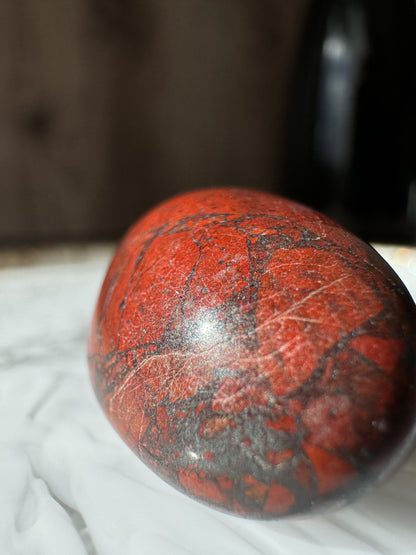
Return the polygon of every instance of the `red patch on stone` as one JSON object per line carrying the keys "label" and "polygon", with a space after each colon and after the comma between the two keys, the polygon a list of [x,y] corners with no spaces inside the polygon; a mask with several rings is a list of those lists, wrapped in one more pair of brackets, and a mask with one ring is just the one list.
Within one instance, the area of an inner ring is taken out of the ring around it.
{"label": "red patch on stone", "polygon": [[392,373],[395,369],[399,361],[404,348],[403,339],[385,339],[366,335],[358,337],[351,341],[351,347],[362,353],[367,358],[375,362],[380,367],[388,373]]}
{"label": "red patch on stone", "polygon": [[245,476],[245,481],[249,484],[249,488],[245,489],[245,495],[257,503],[263,503],[267,493],[268,493],[269,487],[265,484],[258,481],[252,477],[249,477],[252,479],[248,479]]}
{"label": "red patch on stone", "polygon": [[288,415],[280,417],[277,421],[267,421],[266,426],[277,431],[295,432],[296,428],[296,424],[294,418],[291,416]]}
{"label": "red patch on stone", "polygon": [[292,508],[295,503],[295,494],[289,489],[273,481],[268,491],[267,497],[263,509],[266,514],[270,513],[279,514],[283,514],[287,512]]}
{"label": "red patch on stone", "polygon": [[205,451],[204,456],[203,454],[204,459],[211,461],[214,459],[214,455],[213,453],[209,451]]}
{"label": "red patch on stone", "polygon": [[164,441],[167,441],[169,436],[169,419],[168,419],[166,407],[162,406],[157,408],[156,417],[157,425],[162,434]]}
{"label": "red patch on stone", "polygon": [[226,498],[219,488],[217,484],[205,478],[201,478],[196,472],[183,469],[178,471],[178,474],[180,483],[184,488],[192,494],[215,503],[221,504],[226,502]]}
{"label": "red patch on stone", "polygon": [[318,482],[318,493],[322,495],[326,494],[340,488],[352,479],[357,477],[356,469],[350,462],[335,456],[316,446],[304,443],[302,447],[310,460],[316,474]]}
{"label": "red patch on stone", "polygon": [[223,474],[218,477],[217,481],[222,491],[223,490],[231,490],[233,487],[233,481],[225,474]]}
{"label": "red patch on stone", "polygon": [[230,423],[229,419],[227,417],[215,416],[203,422],[199,430],[199,435],[207,439],[212,439],[219,435]]}

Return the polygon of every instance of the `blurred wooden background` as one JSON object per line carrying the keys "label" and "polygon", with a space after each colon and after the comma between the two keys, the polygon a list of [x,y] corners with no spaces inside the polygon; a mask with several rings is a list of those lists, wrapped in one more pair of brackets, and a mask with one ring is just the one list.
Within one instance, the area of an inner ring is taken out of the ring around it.
{"label": "blurred wooden background", "polygon": [[156,202],[178,191],[210,185],[240,185],[275,189],[279,173],[279,154],[291,69],[308,0],[60,0],[1,0],[0,8],[0,244],[118,237],[137,216]]}

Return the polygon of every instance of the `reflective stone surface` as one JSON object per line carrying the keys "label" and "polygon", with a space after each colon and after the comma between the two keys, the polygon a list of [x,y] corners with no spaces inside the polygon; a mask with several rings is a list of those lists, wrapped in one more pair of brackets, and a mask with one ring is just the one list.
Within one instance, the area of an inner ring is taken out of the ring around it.
{"label": "reflective stone surface", "polygon": [[165,480],[186,493],[217,508],[245,516],[272,518],[346,503],[391,472],[409,452],[414,439],[416,415],[415,318],[414,303],[396,275],[372,248],[315,211],[269,194],[235,189],[220,189],[189,193],[163,203],[138,221],[122,241],[106,277],[96,309],[90,341],[90,368],[95,393],[112,424],[137,455]]}

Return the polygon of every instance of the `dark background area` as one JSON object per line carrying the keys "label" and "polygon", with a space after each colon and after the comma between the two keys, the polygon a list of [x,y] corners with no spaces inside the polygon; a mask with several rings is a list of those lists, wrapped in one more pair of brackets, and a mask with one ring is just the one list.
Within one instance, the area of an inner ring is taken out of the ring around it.
{"label": "dark background area", "polygon": [[416,235],[416,4],[414,0],[172,0],[1,0],[0,9],[0,245],[13,245],[117,239],[141,213],[168,196],[190,189],[213,186],[242,186],[269,190],[294,198],[325,212],[368,240],[415,243]]}
{"label": "dark background area", "polygon": [[117,238],[134,219],[156,202],[179,191],[215,185],[237,185],[274,189],[279,171],[283,126],[289,79],[308,0],[81,0],[2,0],[0,9],[0,243],[5,244]]}

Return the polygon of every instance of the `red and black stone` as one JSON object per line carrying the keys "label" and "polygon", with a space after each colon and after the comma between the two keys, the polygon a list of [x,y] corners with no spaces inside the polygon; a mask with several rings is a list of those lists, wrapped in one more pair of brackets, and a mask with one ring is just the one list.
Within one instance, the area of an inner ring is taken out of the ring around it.
{"label": "red and black stone", "polygon": [[140,219],[123,239],[105,279],[94,317],[90,342],[90,367],[93,386],[106,415],[124,440],[145,463],[168,482],[194,498],[226,511],[249,517],[274,518],[350,501],[395,469],[411,451],[416,431],[416,323],[414,303],[397,276],[372,248],[325,217],[305,207],[270,194],[236,189],[216,189],[189,193],[167,201]]}

